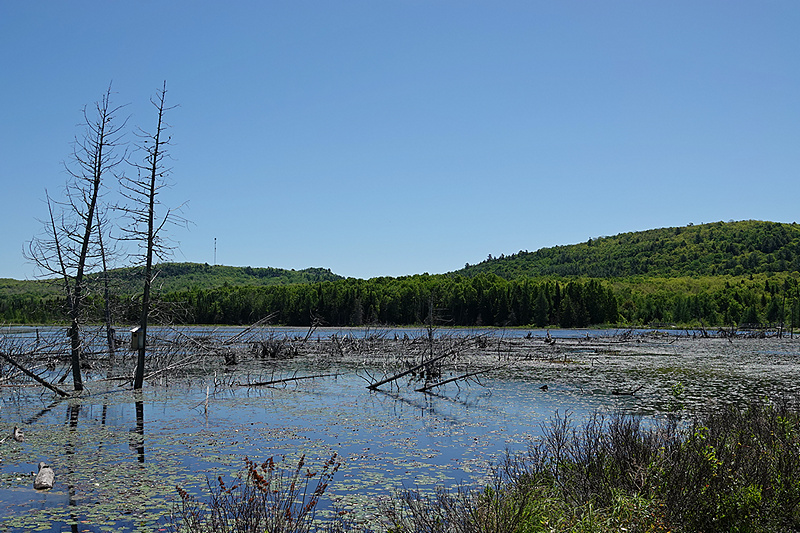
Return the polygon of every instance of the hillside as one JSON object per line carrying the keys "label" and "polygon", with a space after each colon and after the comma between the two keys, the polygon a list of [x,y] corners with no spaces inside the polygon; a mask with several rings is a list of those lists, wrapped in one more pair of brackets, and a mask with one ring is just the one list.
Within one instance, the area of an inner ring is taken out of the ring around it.
{"label": "hillside", "polygon": [[[272,268],[232,267],[190,263],[161,264],[155,284],[156,297],[171,310],[180,309],[179,316],[170,315],[170,321],[200,324],[249,324],[272,314],[276,324],[308,326],[314,319],[331,326],[360,326],[366,324],[418,325],[425,322],[434,306],[440,323],[462,326],[536,326],[583,327],[600,324],[635,325],[671,324],[711,326],[774,324],[783,323],[793,328],[800,320],[800,229],[797,225],[755,221],[747,221],[650,230],[594,239],[582,244],[542,249],[489,260],[454,273],[365,280],[338,276],[325,269],[315,268],[297,271]],[[58,282],[0,280],[0,320],[6,323],[43,323],[65,321]],[[123,321],[133,322],[137,317],[136,296],[142,288],[138,269],[112,270],[113,313]],[[101,280],[94,275],[86,318],[99,322],[102,318]]]}
{"label": "hillside", "polygon": [[[265,286],[340,280],[344,278],[322,268],[309,268],[301,270],[290,270],[275,268],[236,267],[193,263],[163,263],[156,266],[158,272],[154,286],[158,292],[173,292],[195,288],[211,289],[227,286]],[[61,296],[62,283],[58,280],[26,280],[0,279],[0,295],[7,297],[15,296],[36,297]],[[110,270],[110,283],[115,292],[129,295],[141,292],[141,269],[133,267]],[[90,282],[97,286],[101,280],[100,275],[96,273],[89,276]]]}
{"label": "hillside", "polygon": [[566,277],[623,278],[638,276],[661,277],[739,275],[775,272],[800,271],[800,225],[758,221],[740,221],[736,222],[720,222],[626,233],[610,237],[601,237],[579,244],[560,246],[493,258],[452,273],[472,276],[482,273],[492,273],[508,279],[523,277]]}
{"label": "hillside", "polygon": [[[318,268],[309,268],[301,270],[290,270],[268,267],[264,268],[225,266],[194,263],[162,263],[157,266],[158,273],[153,286],[160,292],[173,292],[195,288],[211,289],[226,286],[265,286],[340,280],[342,276],[334,274],[328,269]],[[125,268],[111,271],[112,281],[125,293],[134,293],[140,290],[140,268]]]}

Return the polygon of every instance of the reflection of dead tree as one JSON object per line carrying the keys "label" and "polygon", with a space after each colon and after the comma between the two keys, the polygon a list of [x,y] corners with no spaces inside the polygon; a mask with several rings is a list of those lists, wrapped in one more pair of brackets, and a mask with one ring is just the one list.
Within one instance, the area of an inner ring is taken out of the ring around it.
{"label": "reflection of dead tree", "polygon": [[141,395],[137,393],[137,398],[135,402],[136,420],[136,427],[132,431],[132,440],[130,445],[132,449],[136,450],[138,462],[142,465],[145,461],[144,442],[144,404]]}

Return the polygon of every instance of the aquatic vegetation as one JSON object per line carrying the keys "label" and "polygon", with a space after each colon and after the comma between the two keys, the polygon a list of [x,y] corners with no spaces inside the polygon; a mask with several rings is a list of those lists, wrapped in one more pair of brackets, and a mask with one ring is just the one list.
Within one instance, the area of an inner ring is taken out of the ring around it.
{"label": "aquatic vegetation", "polygon": [[[746,463],[763,477],[743,473],[742,465],[731,459],[731,446],[719,441],[720,426],[705,419],[708,414],[743,408],[766,395],[800,398],[800,347],[791,339],[694,338],[685,334],[612,336],[601,332],[552,332],[555,343],[546,343],[545,332],[505,331],[500,335],[481,332],[440,369],[442,385],[433,393],[416,392],[425,377],[409,375],[378,391],[370,391],[362,376],[391,377],[431,352],[429,338],[400,330],[359,332],[329,330],[309,339],[306,330],[229,328],[217,332],[193,328],[163,332],[173,348],[153,359],[153,379],[141,394],[134,394],[116,377],[132,373],[131,361],[93,359],[84,394],[63,400],[43,392],[18,375],[2,400],[0,419],[4,441],[0,450],[0,531],[57,531],[77,527],[82,531],[153,531],[163,526],[183,488],[203,509],[210,497],[208,479],[218,490],[220,475],[227,490],[246,456],[261,466],[265,458],[285,456],[294,466],[304,454],[309,464],[318,464],[334,454],[343,465],[315,506],[314,528],[415,529],[412,504],[421,518],[448,522],[498,530],[516,522],[519,531],[648,529],[640,524],[676,529],[690,518],[700,525],[718,510],[726,527],[757,515],[779,516],[792,502],[795,474],[785,455],[799,431],[789,405],[772,423],[767,412],[758,423],[770,430],[756,440],[762,444],[770,433],[784,436],[770,447],[754,446],[750,434],[735,437],[748,449],[736,451],[734,458],[761,451]],[[549,416],[570,411],[556,435],[561,461],[532,463],[528,446],[547,442]],[[287,359],[263,357],[251,347],[270,336],[297,348],[297,355]],[[53,490],[35,492],[32,473],[43,459],[57,472]],[[444,353],[470,332],[449,331],[437,336],[434,353]],[[710,496],[695,509],[683,510],[671,504],[702,490]],[[526,469],[488,471],[508,450]],[[45,358],[30,357],[28,364],[42,367],[53,380],[65,370],[49,370]],[[32,344],[48,335],[63,337],[63,331],[26,330]],[[482,372],[478,381],[447,382],[473,370]],[[226,366],[224,356],[230,348],[237,350],[238,364]],[[24,443],[10,437],[14,424],[25,430]],[[673,496],[663,492],[682,484],[693,488]],[[654,420],[664,417],[661,433],[650,435]],[[644,417],[613,421],[617,411]],[[540,464],[542,476],[531,476],[531,464]],[[390,501],[396,503],[395,516],[386,513]],[[780,472],[780,484],[770,480],[771,472]],[[456,518],[461,506],[472,514]],[[587,431],[590,438],[571,442]],[[696,477],[678,478],[688,470]]]}
{"label": "aquatic vegetation", "polygon": [[177,488],[180,499],[173,512],[172,521],[175,532],[200,533],[258,533],[266,531],[273,533],[307,533],[313,529],[318,503],[341,465],[335,453],[315,471],[307,468],[305,456],[301,456],[295,468],[287,469],[270,457],[260,465],[245,457],[245,469],[234,480],[227,483],[219,475],[215,483],[208,481],[210,497],[207,505],[201,505],[192,494],[181,488]]}

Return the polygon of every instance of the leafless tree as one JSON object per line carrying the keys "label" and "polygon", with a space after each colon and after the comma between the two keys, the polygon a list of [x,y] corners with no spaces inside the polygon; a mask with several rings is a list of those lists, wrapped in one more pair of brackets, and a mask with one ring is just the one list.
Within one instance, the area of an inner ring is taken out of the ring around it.
{"label": "leafless tree", "polygon": [[78,391],[84,390],[80,368],[82,345],[81,323],[83,307],[88,293],[87,275],[97,268],[102,257],[97,230],[97,222],[104,178],[109,174],[114,174],[116,168],[125,158],[122,140],[125,121],[118,123],[115,118],[122,106],[114,107],[111,103],[111,85],[96,104],[93,114],[83,108],[84,132],[74,142],[71,162],[65,164],[69,177],[65,187],[63,200],[55,202],[46,191],[49,219],[43,222],[44,232],[28,242],[25,252],[26,257],[35,262],[43,277],[57,276],[63,280],[70,321],[69,335],[71,348],[71,361],[74,389]]}
{"label": "leafless tree", "polygon": [[171,170],[166,164],[171,137],[167,133],[168,125],[164,120],[166,112],[175,108],[166,106],[166,81],[151,101],[157,112],[157,121],[155,129],[151,131],[140,130],[138,147],[143,155],[142,162],[134,164],[137,174],[135,178],[125,176],[121,178],[122,194],[130,203],[123,209],[133,223],[126,227],[123,239],[137,242],[141,252],[140,258],[144,266],[144,280],[141,307],[138,354],[134,382],[134,390],[143,388],[145,356],[147,348],[147,329],[151,303],[151,286],[154,279],[154,259],[166,260],[173,249],[163,234],[163,230],[168,223],[185,223],[184,219],[177,215],[177,210],[167,209],[161,214],[156,215],[156,210],[160,205],[158,198],[160,191],[168,186],[167,179]]}
{"label": "leafless tree", "polygon": [[108,218],[108,214],[109,210],[103,209],[98,213],[97,220],[97,233],[102,272],[103,307],[103,321],[105,325],[107,346],[109,355],[114,356],[116,349],[116,335],[113,326],[114,323],[111,303],[112,299],[111,288],[112,277],[110,273],[110,266],[116,262],[120,256],[121,252],[116,245],[117,241],[111,234],[111,229],[112,225]]}

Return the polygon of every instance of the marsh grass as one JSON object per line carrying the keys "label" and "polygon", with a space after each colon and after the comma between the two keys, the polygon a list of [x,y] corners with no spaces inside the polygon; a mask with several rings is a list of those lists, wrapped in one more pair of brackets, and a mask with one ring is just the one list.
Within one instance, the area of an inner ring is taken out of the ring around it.
{"label": "marsh grass", "polygon": [[[593,415],[577,426],[568,415],[557,415],[542,427],[542,436],[531,443],[523,454],[509,454],[494,468],[489,483],[479,490],[463,486],[450,490],[440,488],[432,493],[404,489],[381,503],[381,530],[397,533],[530,533],[564,531],[577,532],[775,532],[800,530],[800,413],[786,401],[770,403],[762,400],[742,409],[730,407],[680,423],[675,416],[656,422],[625,414]],[[208,510],[203,510],[190,496],[181,492],[183,531],[251,531],[290,532],[364,530],[363,526],[345,523],[339,518],[323,524],[315,523],[313,511],[339,465],[331,460],[324,468],[315,488],[309,491],[309,476],[298,466],[291,475],[281,474],[271,461],[259,467],[249,460],[240,484],[229,488],[220,481],[212,489]]]}
{"label": "marsh grass", "polygon": [[335,454],[316,471],[305,468],[305,456],[300,457],[295,468],[287,469],[270,457],[260,465],[246,457],[244,471],[232,482],[226,483],[220,475],[215,482],[208,481],[210,496],[208,505],[202,505],[184,489],[177,488],[180,500],[173,512],[173,530],[177,532],[252,533],[305,533],[318,529],[314,522],[319,502],[340,465]]}
{"label": "marsh grass", "polygon": [[771,531],[797,531],[800,525],[800,414],[785,401],[770,403],[755,402],[742,410],[730,407],[700,416],[682,426],[673,418],[645,426],[641,418],[628,415],[592,416],[581,426],[574,426],[568,416],[555,416],[543,430],[543,436],[531,445],[525,455],[507,458],[501,468],[509,501],[520,501],[516,493],[523,491],[546,496],[526,499],[548,507],[545,521],[551,529],[539,529],[529,520],[520,520],[515,531],[583,531],[588,523],[596,531],[626,530],[631,531]]}

